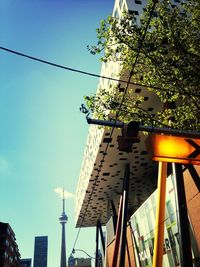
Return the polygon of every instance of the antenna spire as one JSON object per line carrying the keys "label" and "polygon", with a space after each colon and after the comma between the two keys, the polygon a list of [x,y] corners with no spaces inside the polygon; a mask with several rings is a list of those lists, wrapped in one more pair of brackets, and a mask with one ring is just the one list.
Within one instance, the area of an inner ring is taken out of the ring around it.
{"label": "antenna spire", "polygon": [[64,186],[63,189],[63,200],[62,198],[63,202],[63,213],[65,213],[65,199],[64,190]]}
{"label": "antenna spire", "polygon": [[62,226],[62,231],[61,248],[61,254],[60,267],[66,267],[66,252],[65,235],[65,225],[67,222],[68,218],[65,212],[65,195],[64,186],[63,189],[62,203],[63,204],[62,207],[63,209],[61,214],[59,218],[59,220]]}

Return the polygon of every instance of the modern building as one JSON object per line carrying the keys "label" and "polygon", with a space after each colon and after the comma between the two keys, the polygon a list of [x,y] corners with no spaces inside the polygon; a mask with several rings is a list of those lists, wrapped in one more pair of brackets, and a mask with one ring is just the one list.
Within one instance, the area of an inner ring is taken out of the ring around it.
{"label": "modern building", "polygon": [[46,236],[37,236],[35,237],[34,250],[34,262],[33,267],[47,267],[48,249],[48,237]]}
{"label": "modern building", "polygon": [[74,255],[71,255],[68,259],[68,267],[89,267],[93,266],[91,264],[91,258],[77,258],[72,256]]}
{"label": "modern building", "polygon": [[20,267],[20,255],[17,243],[16,242],[15,234],[14,232],[8,223],[6,223],[0,222],[0,266],[5,267]]}
{"label": "modern building", "polygon": [[[137,245],[138,251],[135,250],[136,260],[137,264],[143,266],[152,266],[153,251],[154,235],[155,227],[156,205],[156,197],[157,191],[155,191],[140,207],[131,217],[130,222],[131,222],[132,234],[134,235],[135,243],[135,248]],[[180,241],[178,221],[177,218],[178,214],[176,204],[174,185],[174,180],[172,175],[170,175],[167,180],[166,201],[165,223],[164,234],[163,262],[163,266],[181,266],[180,257]],[[195,236],[195,232],[191,224],[189,224],[191,237],[192,251],[194,261],[200,265],[200,261],[197,242]]]}
{"label": "modern building", "polygon": [[[103,257],[105,260],[105,266],[112,266],[113,261],[119,261],[124,260],[123,266],[152,266],[153,255],[152,250],[155,240],[155,220],[157,204],[155,200],[158,176],[158,163],[153,161],[150,156],[146,146],[146,142],[147,136],[140,132],[140,141],[133,144],[133,151],[128,153],[119,150],[118,138],[121,134],[121,130],[117,127],[110,130],[107,128],[100,128],[96,125],[90,125],[87,142],[82,164],[77,188],[75,214],[76,212],[76,227],[86,227],[97,226],[99,229],[99,223],[107,229],[106,236],[105,253]],[[199,266],[200,237],[200,207],[199,202],[200,198],[199,189],[200,191],[199,178],[200,168],[190,165],[180,169],[177,174],[177,166],[169,163],[167,172],[168,176],[165,213],[164,234],[163,266],[181,266],[181,257],[184,257],[180,245],[183,240],[183,225],[185,228],[185,239],[188,246],[184,251],[185,255],[192,248],[192,260],[195,266]],[[133,11],[138,18],[143,11],[147,2],[146,0],[116,0],[114,5],[113,16],[120,17],[124,9]],[[161,109],[162,105],[154,93],[148,91],[141,86],[131,84],[131,87],[135,95],[140,95],[144,97],[144,101],[143,108],[153,113]],[[113,77],[117,77],[121,69],[120,64],[107,62],[102,64],[101,76]],[[101,78],[96,92],[101,88],[111,88],[115,85],[122,90],[126,87],[126,83],[108,80]],[[179,187],[184,188],[183,197],[177,197]],[[177,177],[183,177],[184,184],[177,186]],[[183,212],[180,203],[186,196],[186,203],[182,202],[185,208]],[[128,75],[124,74],[118,78],[124,80],[128,80]],[[176,6],[180,1],[176,0],[171,3]],[[187,224],[189,228],[190,238],[186,234],[188,231]],[[127,241],[127,250],[124,248]],[[126,217],[127,221],[121,220]],[[119,251],[119,247],[124,249]],[[185,226],[183,222],[185,219]]]}
{"label": "modern building", "polygon": [[32,259],[30,258],[28,259],[22,259],[20,260],[21,266],[22,267],[31,267]]}
{"label": "modern building", "polygon": [[[127,154],[118,151],[117,137],[122,133],[118,129],[114,129],[111,139],[109,129],[99,128],[99,126],[91,125],[89,129],[87,143],[84,155],[77,188],[77,195],[75,211],[77,226],[80,225],[88,199],[91,193],[91,190],[95,184],[95,191],[101,192],[102,196],[98,194],[93,194],[92,203],[87,211],[87,215],[82,224],[87,226],[87,219],[89,219],[89,225],[93,220],[93,225],[96,225],[96,218],[95,214],[101,214],[101,221],[105,223],[107,220],[107,216],[106,212],[102,213],[102,205],[105,212],[107,209],[105,203],[101,202],[105,200],[105,196],[115,195],[114,190],[120,193],[122,185],[122,179],[116,179],[121,176],[121,165],[128,161],[131,161],[132,157],[131,153]],[[139,198],[134,199],[137,203],[132,204],[137,205],[146,199],[155,189],[156,184],[155,183],[154,173],[156,173],[156,166],[149,160],[144,142],[146,136],[141,136],[141,142],[135,145],[133,149],[142,153],[141,157],[137,156],[137,165],[143,164],[144,168],[137,168],[137,176],[143,176],[147,170],[151,169],[152,175],[150,175],[146,185],[148,193],[144,192],[141,193]],[[120,0],[115,2],[113,12],[113,16],[120,17],[124,10],[134,10],[139,18],[147,2],[146,0],[138,1],[124,1]],[[142,89],[138,86],[131,85],[134,89],[136,96],[141,94],[147,99],[142,107],[152,112],[160,109],[158,98],[152,93],[143,88]],[[113,77],[118,77],[121,67],[118,62],[108,62],[102,64],[101,73],[102,76]],[[102,88],[111,89],[114,85],[124,89],[126,85],[126,83],[108,80],[100,78],[97,89],[97,93]],[[103,180],[107,180],[111,173],[113,180],[105,192],[101,178],[97,183],[96,176],[102,176]],[[127,75],[119,78],[123,80],[127,81]],[[103,155],[106,147],[108,145],[107,155]],[[98,203],[97,212],[94,207],[94,203]],[[99,173],[99,168],[103,168],[105,170]],[[111,164],[101,164],[107,161]],[[113,186],[114,180],[118,183]],[[113,190],[109,190],[111,186]],[[119,165],[117,161],[119,160]],[[152,184],[152,179],[154,180]]]}
{"label": "modern building", "polygon": [[68,218],[65,212],[65,204],[64,189],[63,189],[62,208],[62,212],[60,218],[59,216],[59,220],[62,226],[61,244],[61,254],[60,263],[60,267],[66,267],[66,249],[65,232],[65,225],[68,219]]}

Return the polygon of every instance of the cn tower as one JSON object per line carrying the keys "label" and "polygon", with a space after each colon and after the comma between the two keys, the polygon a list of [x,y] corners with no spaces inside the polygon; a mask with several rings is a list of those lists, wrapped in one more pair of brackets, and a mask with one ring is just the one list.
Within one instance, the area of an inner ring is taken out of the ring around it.
{"label": "cn tower", "polygon": [[64,187],[63,189],[63,193],[62,204],[62,208],[63,208],[60,218],[59,216],[59,220],[62,226],[62,230],[61,247],[61,254],[60,267],[66,267],[66,250],[65,233],[65,225],[68,219],[67,215],[65,213],[65,202],[64,191]]}

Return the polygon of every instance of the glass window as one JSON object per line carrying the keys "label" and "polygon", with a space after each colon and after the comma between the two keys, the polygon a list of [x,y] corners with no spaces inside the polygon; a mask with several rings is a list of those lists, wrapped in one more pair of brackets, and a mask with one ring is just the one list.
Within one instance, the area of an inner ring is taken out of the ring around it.
{"label": "glass window", "polygon": [[[138,251],[137,251],[141,265],[140,266],[144,267],[148,267],[152,266],[153,245],[154,241],[155,227],[155,219],[156,215],[155,211],[156,207],[156,198],[157,192],[154,192],[149,199],[147,199],[139,209],[132,215],[131,220],[131,225],[134,233],[135,241],[137,245]],[[180,257],[179,248],[180,244],[176,212],[175,198],[175,194],[173,186],[173,182],[170,176],[167,181],[166,205],[165,222],[164,240],[163,259],[163,267],[167,267],[180,266]],[[190,230],[192,240],[191,245],[192,245],[193,259],[199,259],[198,248],[195,244],[195,239],[191,229]]]}
{"label": "glass window", "polygon": [[167,209],[171,224],[172,223],[176,222],[175,221],[175,210],[174,212],[173,207],[171,203],[171,200],[168,200],[166,204],[167,205]]}
{"label": "glass window", "polygon": [[128,13],[131,15],[139,15],[139,12],[136,10],[128,10]]}
{"label": "glass window", "polygon": [[141,4],[143,3],[139,0],[135,0],[135,3],[137,4]]}

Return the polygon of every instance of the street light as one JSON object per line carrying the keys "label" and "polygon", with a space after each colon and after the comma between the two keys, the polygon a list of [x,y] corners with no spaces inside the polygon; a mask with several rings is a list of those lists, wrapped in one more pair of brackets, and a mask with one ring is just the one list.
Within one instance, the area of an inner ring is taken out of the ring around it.
{"label": "street light", "polygon": [[75,254],[76,251],[79,251],[84,253],[90,258],[94,260],[95,260],[95,257],[93,257],[90,255],[85,251],[81,249],[73,249],[72,252],[72,254]]}

